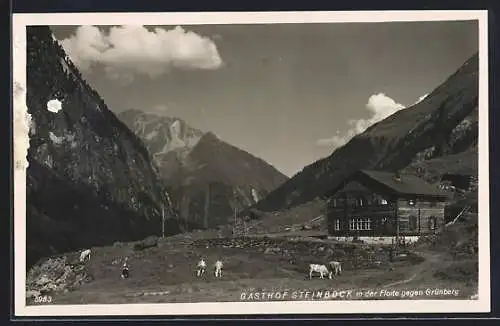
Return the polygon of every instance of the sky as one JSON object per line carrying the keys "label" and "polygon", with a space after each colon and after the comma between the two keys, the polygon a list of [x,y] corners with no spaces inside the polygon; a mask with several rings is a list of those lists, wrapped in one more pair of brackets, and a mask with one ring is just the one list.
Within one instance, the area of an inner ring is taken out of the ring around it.
{"label": "sky", "polygon": [[52,26],[53,32],[90,85],[97,90],[110,109],[117,113],[130,109],[180,118],[196,129],[213,132],[221,139],[265,160],[290,178],[307,165],[330,154],[368,126],[421,100],[455,71],[478,50],[478,21],[448,21],[444,22],[414,22],[236,25],[150,26]]}

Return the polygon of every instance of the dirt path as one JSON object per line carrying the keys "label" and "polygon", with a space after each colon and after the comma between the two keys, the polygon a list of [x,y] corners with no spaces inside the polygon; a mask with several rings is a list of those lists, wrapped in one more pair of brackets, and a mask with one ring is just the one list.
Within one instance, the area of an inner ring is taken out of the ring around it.
{"label": "dirt path", "polygon": [[420,284],[427,280],[432,279],[432,275],[438,266],[442,266],[444,257],[442,253],[439,253],[427,251],[418,251],[413,252],[425,260],[423,262],[413,267],[411,276],[407,278],[389,283],[382,286],[384,288],[386,288],[409,283],[412,282]]}
{"label": "dirt path", "polygon": [[410,278],[400,281],[393,282],[382,286],[384,288],[385,288],[397,285],[408,283],[412,281],[418,275],[416,274],[415,274],[410,277]]}
{"label": "dirt path", "polygon": [[439,253],[424,251],[413,252],[424,259],[423,262],[417,265],[416,264],[412,270],[412,273],[410,277],[405,279],[389,283],[382,286],[384,288],[386,288],[409,283],[415,280],[422,280],[429,277],[429,273],[430,273],[441,263],[443,259],[443,254]]}

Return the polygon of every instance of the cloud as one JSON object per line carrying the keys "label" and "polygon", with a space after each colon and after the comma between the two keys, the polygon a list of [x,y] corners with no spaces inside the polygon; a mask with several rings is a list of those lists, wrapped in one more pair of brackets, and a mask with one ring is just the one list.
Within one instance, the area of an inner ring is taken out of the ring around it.
{"label": "cloud", "polygon": [[78,68],[87,72],[97,65],[101,65],[104,69],[108,78],[121,80],[127,82],[132,81],[135,75],[147,75],[152,78],[156,78],[166,73],[173,67],[184,69],[216,69],[221,67],[223,63],[215,44],[211,39],[186,30],[179,26],[169,30],[157,28],[151,31],[140,25],[111,27],[107,33],[95,26],[86,25],[78,27],[74,35],[61,41],[61,45]]}
{"label": "cloud", "polygon": [[398,111],[406,107],[402,104],[397,102],[383,93],[378,93],[370,96],[365,106],[370,115],[368,119],[350,120],[348,123],[351,127],[344,133],[337,131],[333,137],[321,139],[317,141],[317,146],[330,146],[337,148],[347,143],[352,137],[365,131],[370,126],[384,119]]}

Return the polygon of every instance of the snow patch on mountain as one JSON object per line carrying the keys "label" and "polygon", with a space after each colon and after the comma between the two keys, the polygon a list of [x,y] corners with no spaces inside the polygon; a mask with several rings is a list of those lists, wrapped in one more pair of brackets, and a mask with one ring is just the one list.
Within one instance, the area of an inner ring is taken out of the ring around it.
{"label": "snow patch on mountain", "polygon": [[158,134],[158,129],[155,129],[145,135],[144,138],[148,140],[151,140],[155,138]]}
{"label": "snow patch on mountain", "polygon": [[62,102],[57,99],[53,99],[47,102],[47,110],[53,113],[58,113],[61,109],[62,111]]}

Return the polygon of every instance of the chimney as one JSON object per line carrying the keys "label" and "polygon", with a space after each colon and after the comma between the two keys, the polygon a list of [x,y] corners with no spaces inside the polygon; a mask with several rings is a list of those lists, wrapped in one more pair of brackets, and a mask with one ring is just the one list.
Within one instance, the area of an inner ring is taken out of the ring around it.
{"label": "chimney", "polygon": [[401,176],[399,171],[396,171],[394,177],[395,180],[399,182],[401,182]]}

